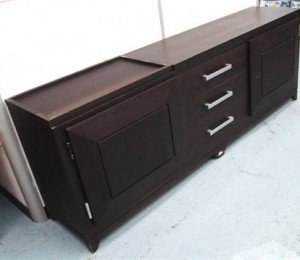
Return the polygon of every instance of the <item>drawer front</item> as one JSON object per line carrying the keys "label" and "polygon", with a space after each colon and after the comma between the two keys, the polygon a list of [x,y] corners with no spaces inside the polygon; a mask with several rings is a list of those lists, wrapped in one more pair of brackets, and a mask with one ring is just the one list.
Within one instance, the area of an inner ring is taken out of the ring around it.
{"label": "drawer front", "polygon": [[295,19],[270,31],[255,38],[250,41],[250,70],[251,92],[251,112],[253,115],[272,104],[276,98],[279,99],[283,93],[297,88],[298,60],[298,28],[299,20]]}
{"label": "drawer front", "polygon": [[[249,117],[248,83],[247,82],[248,76],[245,71],[234,78],[223,84],[216,86],[216,88],[201,95],[191,100],[183,106],[182,117],[184,121],[184,130],[182,134],[183,138],[183,148],[187,156],[194,154],[201,156],[225,142],[228,138],[236,133]],[[227,96],[228,98],[221,102],[212,108],[208,109],[207,104],[214,104],[215,101]],[[233,95],[226,95],[231,92]]]}
{"label": "drawer front", "polygon": [[244,44],[224,53],[200,65],[195,67],[180,75],[181,94],[180,95],[182,100],[185,101],[213,88],[223,82],[229,79],[243,71],[247,69],[247,46],[248,45]]}
{"label": "drawer front", "polygon": [[[248,75],[246,71],[244,71],[227,80],[202,94],[199,95],[188,101],[186,106],[184,118],[188,120],[195,115],[198,117],[203,118],[209,116],[216,111],[220,111],[225,107],[235,102],[235,100],[239,98],[239,96],[248,94]],[[193,121],[193,118],[190,119]]]}
{"label": "drawer front", "polygon": [[190,123],[191,127],[186,129],[183,139],[184,144],[183,145],[185,152],[188,157],[196,155],[201,157],[219,146],[225,144],[230,137],[235,135],[245,124],[248,118],[248,98],[243,95],[236,102],[225,108],[218,113],[214,113],[212,114],[204,120],[199,117],[195,124]]}
{"label": "drawer front", "polygon": [[105,110],[67,129],[71,144],[74,151],[79,172],[93,214],[97,225],[111,221],[110,216],[118,217],[140,200],[168,179],[179,162],[177,154],[178,150],[176,139],[176,106],[173,102],[176,79],[171,79]]}

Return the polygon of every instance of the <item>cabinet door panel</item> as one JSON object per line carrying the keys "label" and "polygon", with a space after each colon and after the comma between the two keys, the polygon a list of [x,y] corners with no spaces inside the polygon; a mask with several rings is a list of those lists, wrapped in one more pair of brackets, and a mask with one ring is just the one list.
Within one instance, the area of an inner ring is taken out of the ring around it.
{"label": "cabinet door panel", "polygon": [[174,155],[172,136],[169,118],[168,106],[166,106],[144,118],[98,143],[110,189],[113,197],[117,196],[121,192],[125,190],[170,160]]}
{"label": "cabinet door panel", "polygon": [[160,185],[172,174],[172,170],[180,163],[177,154],[178,147],[176,140],[176,94],[175,88],[176,80],[171,79],[105,110],[67,129],[72,147],[74,151],[79,172],[96,224],[101,225],[107,224],[112,221],[111,217],[119,217],[126,211],[132,207],[140,200]]}
{"label": "cabinet door panel", "polygon": [[262,97],[266,96],[274,90],[291,79],[294,75],[294,53],[295,49],[294,45],[295,41],[294,36],[286,41],[263,53],[262,54],[262,86],[263,84],[262,93]]}
{"label": "cabinet door panel", "polygon": [[297,88],[298,52],[298,30],[299,20],[295,19],[270,31],[255,38],[250,41],[250,65],[251,97],[251,114],[253,115],[272,105],[271,103],[276,99],[280,99],[283,92],[288,92]]}

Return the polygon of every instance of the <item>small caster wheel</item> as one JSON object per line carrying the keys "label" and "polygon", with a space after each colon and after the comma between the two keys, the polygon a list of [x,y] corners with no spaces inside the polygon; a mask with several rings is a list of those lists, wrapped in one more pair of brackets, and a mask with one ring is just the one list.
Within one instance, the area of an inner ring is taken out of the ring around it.
{"label": "small caster wheel", "polygon": [[225,150],[220,150],[212,156],[212,158],[217,159],[221,158],[225,153]]}
{"label": "small caster wheel", "polygon": [[87,244],[88,248],[91,253],[94,253],[98,250],[99,244],[100,241],[97,239],[92,239],[94,240],[90,240]]}

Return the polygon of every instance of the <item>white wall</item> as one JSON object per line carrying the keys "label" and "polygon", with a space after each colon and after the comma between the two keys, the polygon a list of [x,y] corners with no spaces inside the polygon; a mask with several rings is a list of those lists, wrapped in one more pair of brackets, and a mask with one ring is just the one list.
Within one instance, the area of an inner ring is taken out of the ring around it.
{"label": "white wall", "polygon": [[3,99],[60,77],[143,46],[156,41],[160,39],[160,31],[156,0],[36,0],[14,0],[0,4],[0,30],[1,34],[0,51],[0,88]]}
{"label": "white wall", "polygon": [[256,0],[216,0],[212,1],[196,0],[162,0],[162,4],[164,17],[166,37],[167,37],[198,26],[216,19],[238,11],[244,9],[248,7],[255,6],[257,2]]}

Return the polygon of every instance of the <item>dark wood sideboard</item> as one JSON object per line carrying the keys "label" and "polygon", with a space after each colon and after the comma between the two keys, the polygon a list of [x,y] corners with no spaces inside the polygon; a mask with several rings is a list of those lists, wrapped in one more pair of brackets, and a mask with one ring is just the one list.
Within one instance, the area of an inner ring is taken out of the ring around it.
{"label": "dark wood sideboard", "polygon": [[182,33],[47,84],[6,100],[26,154],[44,199],[49,217],[59,220],[83,238],[93,253],[96,249],[102,236],[164,189],[211,157],[220,157],[231,142],[289,98],[297,99],[299,11],[294,9],[253,7]]}

